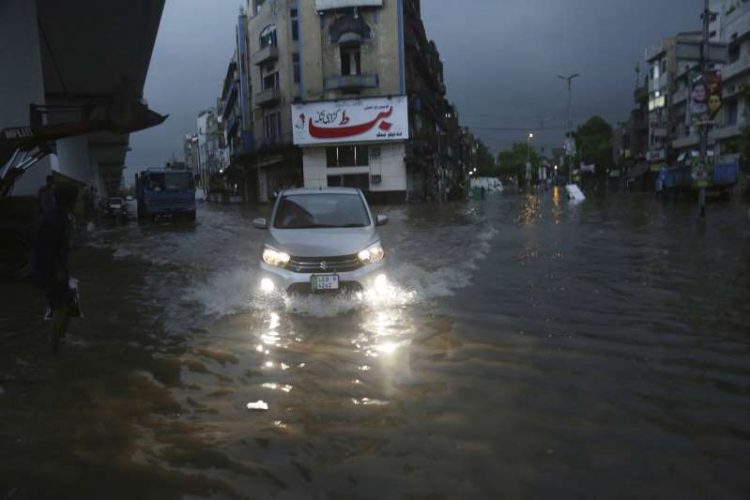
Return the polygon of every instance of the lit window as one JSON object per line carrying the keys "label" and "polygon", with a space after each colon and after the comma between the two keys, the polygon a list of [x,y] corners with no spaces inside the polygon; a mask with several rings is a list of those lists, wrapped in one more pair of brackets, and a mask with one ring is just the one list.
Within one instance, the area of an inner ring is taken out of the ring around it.
{"label": "lit window", "polygon": [[277,46],[277,42],[276,25],[269,25],[262,30],[260,36],[260,44],[261,48],[272,46]]}

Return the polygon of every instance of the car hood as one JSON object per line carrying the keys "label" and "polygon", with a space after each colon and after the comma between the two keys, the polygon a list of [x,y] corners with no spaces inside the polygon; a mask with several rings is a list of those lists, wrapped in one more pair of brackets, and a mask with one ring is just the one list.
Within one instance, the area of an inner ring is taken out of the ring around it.
{"label": "car hood", "polygon": [[368,228],[314,229],[292,229],[286,230],[272,229],[268,243],[277,249],[298,257],[328,257],[352,255],[357,253],[380,240],[373,227]]}

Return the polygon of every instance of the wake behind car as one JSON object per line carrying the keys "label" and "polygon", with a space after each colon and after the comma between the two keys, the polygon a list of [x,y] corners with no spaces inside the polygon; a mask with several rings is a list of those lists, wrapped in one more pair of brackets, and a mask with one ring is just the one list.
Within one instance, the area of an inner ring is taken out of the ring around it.
{"label": "wake behind car", "polygon": [[373,216],[365,198],[360,190],[351,188],[329,188],[320,190],[306,189],[295,189],[282,192],[276,201],[270,221],[265,219],[256,219],[253,223],[256,228],[269,230],[269,235],[261,251],[260,264],[262,272],[260,287],[265,292],[284,291],[290,293],[357,292],[376,287],[386,280],[383,270],[385,263],[385,253],[375,227],[384,225],[389,221],[385,215]]}

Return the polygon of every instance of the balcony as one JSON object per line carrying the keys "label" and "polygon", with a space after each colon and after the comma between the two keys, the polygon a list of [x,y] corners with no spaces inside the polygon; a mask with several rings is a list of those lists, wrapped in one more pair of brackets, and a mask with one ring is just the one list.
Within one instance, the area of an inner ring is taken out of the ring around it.
{"label": "balcony", "polygon": [[688,89],[686,88],[681,90],[674,93],[672,99],[672,104],[675,105],[680,104],[688,99]]}
{"label": "balcony", "polygon": [[315,0],[315,9],[317,12],[321,12],[329,10],[357,7],[383,7],[383,0]]}
{"label": "balcony", "polygon": [[679,138],[672,141],[672,148],[679,150],[685,148],[694,146],[699,143],[699,138],[697,134],[693,134],[691,135],[681,135]]}
{"label": "balcony", "polygon": [[266,137],[255,138],[255,146],[257,150],[261,151],[287,147],[293,145],[293,138],[290,132],[283,133],[279,132],[278,134]]}
{"label": "balcony", "polygon": [[324,89],[327,91],[353,91],[373,88],[377,88],[379,85],[379,79],[377,74],[372,75],[362,75],[338,76],[325,79]]}
{"label": "balcony", "polygon": [[741,133],[744,126],[738,123],[734,124],[725,126],[714,129],[711,134],[711,138],[718,140],[725,140],[732,137],[739,136]]}
{"label": "balcony", "polygon": [[730,64],[724,66],[721,71],[722,77],[724,82],[726,82],[733,78],[734,78],[743,74],[750,70],[750,57],[746,55],[742,57],[736,61]]}
{"label": "balcony", "polygon": [[260,107],[271,106],[278,103],[282,97],[282,93],[280,89],[276,88],[271,88],[262,91],[255,94],[254,99],[256,107]]}
{"label": "balcony", "polygon": [[278,60],[279,54],[278,47],[274,45],[270,45],[261,49],[253,54],[251,58],[254,65],[258,65],[262,64],[266,62],[274,61]]}
{"label": "balcony", "polygon": [[747,13],[750,13],[750,5],[746,4],[738,6],[730,13],[726,14],[724,21],[723,34],[729,38],[735,35],[738,40],[743,38],[750,30],[750,18]]}

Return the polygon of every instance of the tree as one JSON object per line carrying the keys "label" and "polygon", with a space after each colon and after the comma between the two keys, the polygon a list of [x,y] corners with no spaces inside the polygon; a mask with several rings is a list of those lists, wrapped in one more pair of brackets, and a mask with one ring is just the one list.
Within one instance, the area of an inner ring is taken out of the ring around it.
{"label": "tree", "polygon": [[478,145],[476,155],[476,163],[479,176],[488,177],[493,177],[497,176],[497,165],[494,157],[485,144],[481,140],[477,140]]}
{"label": "tree", "polygon": [[611,126],[602,118],[598,116],[594,116],[578,128],[574,134],[579,161],[584,164],[596,166],[595,174],[599,177],[606,177],[608,170],[612,168],[613,164],[612,152],[613,130]]}
{"label": "tree", "polygon": [[526,143],[514,143],[510,150],[501,151],[498,155],[497,163],[500,176],[504,178],[514,178],[520,185],[526,182],[526,162],[530,160],[532,167],[532,179],[538,175],[538,169],[541,164],[541,157],[533,147]]}

